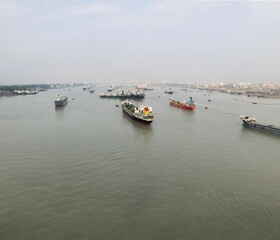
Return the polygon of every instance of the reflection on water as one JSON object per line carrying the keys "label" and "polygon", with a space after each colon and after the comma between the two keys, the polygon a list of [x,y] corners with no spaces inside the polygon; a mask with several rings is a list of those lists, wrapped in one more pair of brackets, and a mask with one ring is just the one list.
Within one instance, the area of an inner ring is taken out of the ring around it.
{"label": "reflection on water", "polygon": [[[69,99],[77,99],[64,107],[56,108],[53,102],[53,95],[58,90],[51,90],[33,97],[20,97],[0,99],[0,150],[0,239],[117,239],[163,239],[249,239],[279,239],[280,168],[279,153],[279,137],[264,132],[242,127],[242,123],[239,117],[242,113],[251,113],[270,122],[279,121],[280,109],[269,105],[251,105],[233,101],[229,95],[213,94],[209,111],[204,109],[209,99],[195,89],[192,94],[198,105],[196,112],[170,107],[167,96],[160,87],[147,93],[143,102],[154,108],[155,120],[149,125],[143,124],[122,114],[120,99],[100,99],[99,94],[87,94],[79,88],[74,88],[67,93]],[[183,91],[175,91],[174,98],[183,99],[187,94]]]}
{"label": "reflection on water", "polygon": [[142,122],[132,119],[130,117],[123,113],[123,119],[124,119],[126,123],[124,124],[128,124],[129,121],[130,123],[130,124],[133,128],[134,129],[137,136],[142,136],[148,139],[149,138],[151,137],[153,133],[153,129],[152,124],[154,123],[148,124],[146,124]]}
{"label": "reflection on water", "polygon": [[183,114],[188,116],[189,117],[194,117],[196,112],[196,110],[193,111],[191,110],[179,109],[182,110]]}
{"label": "reflection on water", "polygon": [[58,111],[63,111],[67,105],[68,104],[61,106],[55,106],[55,110]]}
{"label": "reflection on water", "polygon": [[55,106],[55,110],[58,111],[60,111],[64,109],[66,105],[62,105],[64,106]]}
{"label": "reflection on water", "polygon": [[132,124],[136,134],[145,138],[146,139],[150,139],[148,138],[152,137],[153,133],[153,128],[151,124],[147,125],[148,124],[140,124],[142,123],[138,124],[137,122],[133,122]]}
{"label": "reflection on water", "polygon": [[65,111],[65,107],[66,105],[62,106],[55,106],[56,118],[59,119],[63,119]]}
{"label": "reflection on water", "polygon": [[276,133],[275,133],[265,130],[257,128],[254,128],[244,125],[242,126],[241,127],[241,133],[242,135],[248,137],[246,136],[253,137],[265,137],[265,136],[269,138],[273,137],[277,139],[278,138],[279,140],[280,135]]}
{"label": "reflection on water", "polygon": [[136,102],[140,102],[144,100],[145,99],[139,98],[133,98],[132,101]]}

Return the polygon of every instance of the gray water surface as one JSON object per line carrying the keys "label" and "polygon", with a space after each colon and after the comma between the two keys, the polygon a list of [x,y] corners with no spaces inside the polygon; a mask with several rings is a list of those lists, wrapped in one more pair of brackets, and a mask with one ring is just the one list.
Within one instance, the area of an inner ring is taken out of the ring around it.
{"label": "gray water surface", "polygon": [[[186,92],[176,89],[173,97],[180,100],[191,95],[198,106],[195,112],[179,109],[169,106],[168,101],[169,95],[163,93],[164,89],[160,88],[146,92],[146,99],[135,104],[146,103],[154,108],[155,122],[147,126],[124,117],[120,107],[115,107],[122,101],[111,99],[100,99],[98,94],[105,89],[99,88],[92,94],[79,88],[43,91],[36,95],[0,98],[0,240],[43,239],[49,240],[56,239],[137,239],[141,240],[172,239],[279,239],[280,231],[280,136],[244,128],[239,118],[240,114],[252,114],[263,122],[280,125],[280,100],[255,99],[256,102],[265,104],[252,104],[235,100],[248,98],[216,93],[206,93],[199,91]],[[65,107],[56,109],[53,100],[57,93],[68,95],[69,101]]]}

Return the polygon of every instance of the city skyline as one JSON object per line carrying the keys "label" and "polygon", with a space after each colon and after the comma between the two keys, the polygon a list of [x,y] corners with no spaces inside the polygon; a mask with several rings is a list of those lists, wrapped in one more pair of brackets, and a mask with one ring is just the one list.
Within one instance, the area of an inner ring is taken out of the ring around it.
{"label": "city skyline", "polygon": [[172,83],[215,82],[235,83],[242,82],[280,82],[280,77],[280,1],[184,1],[180,0],[144,1],[87,1],[62,1],[46,0],[38,2],[33,0],[21,1],[12,1],[0,0],[0,85],[11,84],[83,82],[116,83],[130,82],[134,83],[165,82]]}

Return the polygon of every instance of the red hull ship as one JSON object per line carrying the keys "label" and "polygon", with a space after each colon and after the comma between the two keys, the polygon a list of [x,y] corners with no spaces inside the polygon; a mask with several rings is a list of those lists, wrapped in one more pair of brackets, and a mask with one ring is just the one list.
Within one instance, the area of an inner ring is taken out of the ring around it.
{"label": "red hull ship", "polygon": [[195,110],[196,108],[195,104],[192,102],[182,102],[172,99],[169,100],[171,106],[173,106],[184,109],[191,110]]}

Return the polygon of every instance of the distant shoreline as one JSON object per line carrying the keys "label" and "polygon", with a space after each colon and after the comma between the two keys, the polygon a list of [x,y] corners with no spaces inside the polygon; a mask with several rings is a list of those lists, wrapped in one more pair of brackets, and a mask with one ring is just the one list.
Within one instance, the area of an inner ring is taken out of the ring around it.
{"label": "distant shoreline", "polygon": [[0,97],[9,97],[19,95],[27,95],[36,94],[40,91],[45,91],[50,88],[50,85],[46,84],[31,84],[29,85],[4,85],[0,86]]}
{"label": "distant shoreline", "polygon": [[[201,91],[213,92],[217,92],[235,95],[246,96],[249,98],[278,99],[280,99],[280,84],[276,84],[269,86],[269,87],[263,84],[255,84],[248,86],[245,88],[240,88],[239,85],[233,84],[217,84],[213,83],[205,84],[201,83],[197,84],[188,84],[164,83],[166,84],[158,83],[154,83],[153,86],[164,86],[177,87],[183,90],[187,90],[187,88],[193,89],[197,89]],[[42,84],[8,85],[0,85],[0,97],[9,97],[19,95],[24,95],[35,94],[29,92],[39,91],[46,91],[50,89],[56,89],[74,87],[87,86],[91,83],[68,83],[66,84]]]}
{"label": "distant shoreline", "polygon": [[268,93],[264,91],[263,92],[261,91],[256,92],[250,91],[238,91],[230,89],[224,90],[226,89],[220,89],[198,88],[194,88],[192,89],[197,89],[203,91],[213,92],[217,92],[234,95],[247,96],[248,98],[253,97],[251,98],[256,98],[273,99],[280,99],[280,92],[272,93]]}

